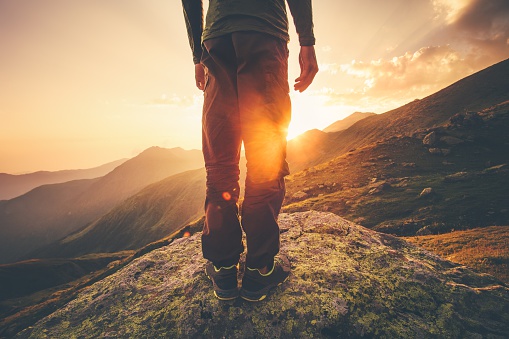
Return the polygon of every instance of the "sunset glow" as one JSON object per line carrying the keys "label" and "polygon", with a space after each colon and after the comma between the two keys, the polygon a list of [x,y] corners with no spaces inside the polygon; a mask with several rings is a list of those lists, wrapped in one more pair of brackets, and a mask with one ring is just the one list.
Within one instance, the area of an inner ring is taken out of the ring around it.
{"label": "sunset glow", "polygon": [[[83,1],[48,0],[43,2],[23,0],[0,0],[0,120],[0,172],[15,173],[92,167],[121,158],[132,157],[150,146],[201,148],[201,112],[202,94],[194,86],[194,71],[180,1]],[[472,73],[509,57],[509,2],[496,0],[477,0],[369,1],[341,2],[333,0],[313,1],[317,55],[320,71],[311,87],[304,93],[291,92],[293,112],[288,139],[310,129],[323,128],[356,111],[382,113],[418,98],[422,98]],[[297,36],[291,23],[290,61],[290,88],[299,74]]]}

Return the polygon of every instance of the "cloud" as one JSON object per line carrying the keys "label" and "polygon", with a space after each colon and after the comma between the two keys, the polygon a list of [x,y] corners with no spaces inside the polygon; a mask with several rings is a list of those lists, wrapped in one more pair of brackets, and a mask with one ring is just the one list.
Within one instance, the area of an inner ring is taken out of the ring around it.
{"label": "cloud", "polygon": [[473,0],[432,0],[431,2],[436,14],[437,18],[443,17],[449,23],[456,21],[458,14]]}
{"label": "cloud", "polygon": [[[441,33],[450,34],[460,40],[474,48],[485,47],[491,48],[484,53],[496,53],[496,56],[501,56],[505,58],[509,57],[509,48],[508,44],[509,34],[509,1],[505,0],[433,0],[433,5],[438,15],[445,16],[446,24]],[[475,52],[483,52],[479,50]]]}
{"label": "cloud", "polygon": [[324,65],[323,70],[330,74],[349,76],[352,83],[361,80],[361,85],[342,92],[328,93],[332,103],[352,104],[357,103],[385,108],[393,108],[417,98],[425,97],[473,73],[509,57],[509,0],[431,0],[437,19],[442,21],[442,25],[434,33],[432,45],[391,58],[368,61],[352,61],[351,63],[339,65],[333,64]]}
{"label": "cloud", "polygon": [[163,94],[158,98],[156,98],[146,103],[146,105],[153,106],[173,106],[186,107],[191,106],[194,104],[194,100],[195,101],[193,97],[185,96],[178,96],[177,94],[173,94],[169,96],[165,94]]}
{"label": "cloud", "polygon": [[354,61],[349,64],[341,65],[341,71],[355,77],[364,79],[363,87],[352,93],[378,97],[416,98],[442,88],[457,80],[465,75],[470,74],[474,71],[474,67],[469,60],[462,58],[460,54],[448,46],[423,47],[414,53],[408,52],[401,56],[386,60],[381,59],[369,62],[362,62]]}
{"label": "cloud", "polygon": [[459,30],[466,32],[479,38],[492,39],[502,34],[508,35],[509,31],[509,1],[505,0],[472,0],[465,6],[460,9],[454,17],[454,19],[451,23],[452,26]]}

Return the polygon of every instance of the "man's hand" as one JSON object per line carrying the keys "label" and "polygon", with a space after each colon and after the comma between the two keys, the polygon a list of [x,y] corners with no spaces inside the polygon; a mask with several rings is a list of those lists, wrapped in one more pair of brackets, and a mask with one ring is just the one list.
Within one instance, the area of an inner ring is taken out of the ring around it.
{"label": "man's hand", "polygon": [[202,64],[200,63],[196,64],[195,65],[195,79],[197,88],[201,90],[202,92],[205,88],[205,81],[206,79],[205,74],[205,70]]}
{"label": "man's hand", "polygon": [[299,60],[301,71],[300,75],[295,81],[294,89],[297,91],[302,92],[306,90],[312,82],[314,78],[318,71],[318,66],[316,58],[314,46],[301,46],[299,56]]}

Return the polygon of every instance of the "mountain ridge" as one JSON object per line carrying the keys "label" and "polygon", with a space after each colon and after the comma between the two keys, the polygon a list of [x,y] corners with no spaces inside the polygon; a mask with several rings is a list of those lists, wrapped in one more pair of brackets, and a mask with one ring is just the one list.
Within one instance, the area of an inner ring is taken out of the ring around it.
{"label": "mountain ridge", "polygon": [[[180,149],[167,149],[154,147],[123,163],[104,176],[87,182],[87,186],[83,185],[74,191],[72,185],[77,186],[75,182],[57,184],[40,187],[14,199],[0,202],[0,263],[7,263],[22,257],[37,248],[48,244],[92,222],[106,213],[117,204],[128,198],[148,185],[179,172],[203,166],[203,158],[201,152],[197,150],[187,151]],[[66,192],[66,196],[59,197],[57,188]],[[46,195],[43,193],[51,191],[51,197]],[[24,240],[21,247],[20,239]]]}
{"label": "mountain ridge", "polygon": [[31,173],[21,174],[16,175],[5,173],[0,173],[0,200],[9,200],[24,194],[37,187],[43,185],[54,184],[83,179],[92,179],[104,176],[116,167],[129,159],[120,159],[99,166],[87,169],[77,169],[54,171],[39,171]]}
{"label": "mountain ridge", "polygon": [[322,142],[316,150],[316,154],[306,154],[305,161],[300,160],[300,150],[289,143],[288,152],[288,161],[293,171],[299,171],[309,167],[323,163],[350,150],[364,146],[399,135],[410,135],[418,130],[431,128],[437,125],[446,123],[453,115],[467,111],[478,111],[495,104],[509,100],[509,58],[462,79],[441,90],[422,99],[413,101],[390,111],[360,120],[344,131],[329,133],[325,136],[325,142]]}
{"label": "mountain ridge", "polygon": [[334,132],[338,132],[346,129],[350,127],[355,123],[365,118],[375,115],[377,113],[367,112],[355,112],[343,119],[339,120],[335,122],[323,129],[321,130],[324,132],[329,133]]}
{"label": "mountain ridge", "polygon": [[205,198],[205,169],[199,169],[176,174],[148,186],[111,210],[106,214],[85,227],[45,247],[30,253],[26,258],[76,257],[90,253],[111,252],[137,249],[172,233],[199,217],[203,214],[203,205]]}

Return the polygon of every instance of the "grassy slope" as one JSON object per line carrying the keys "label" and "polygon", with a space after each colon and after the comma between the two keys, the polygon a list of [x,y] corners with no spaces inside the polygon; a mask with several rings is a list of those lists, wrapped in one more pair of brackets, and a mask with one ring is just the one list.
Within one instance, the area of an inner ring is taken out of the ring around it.
{"label": "grassy slope", "polygon": [[134,195],[88,226],[50,245],[32,253],[33,257],[43,258],[54,257],[74,257],[83,255],[88,253],[113,252],[124,250],[134,250],[174,232],[202,215],[203,211],[205,179],[205,169],[199,169],[176,174],[149,186]]}
{"label": "grassy slope", "polygon": [[[452,229],[460,229],[509,223],[509,197],[507,193],[509,182],[508,160],[506,154],[506,148],[509,143],[509,102],[482,112],[487,122],[481,127],[471,128],[451,126],[433,129],[440,135],[455,136],[465,141],[460,145],[449,147],[451,153],[446,156],[432,155],[422,143],[422,136],[430,131],[422,131],[411,137],[396,137],[349,152],[328,162],[295,174],[289,177],[287,197],[283,210],[287,212],[302,211],[311,209],[331,211],[370,228],[398,235],[409,235],[445,232]],[[448,176],[460,172],[468,173],[460,180],[448,180]],[[433,193],[428,196],[418,197],[423,189],[431,186]]]}
{"label": "grassy slope", "polygon": [[447,234],[407,237],[405,239],[419,246],[437,254],[447,259],[476,269],[481,272],[492,274],[507,284],[509,284],[509,226],[490,226],[492,227],[480,228],[464,231],[455,231]]}

